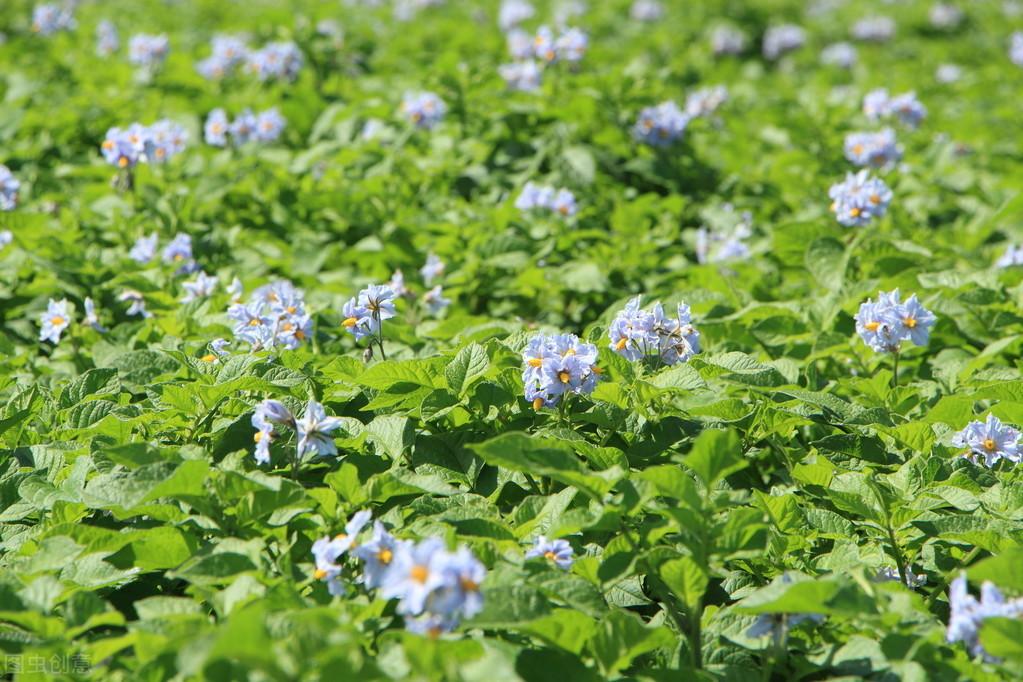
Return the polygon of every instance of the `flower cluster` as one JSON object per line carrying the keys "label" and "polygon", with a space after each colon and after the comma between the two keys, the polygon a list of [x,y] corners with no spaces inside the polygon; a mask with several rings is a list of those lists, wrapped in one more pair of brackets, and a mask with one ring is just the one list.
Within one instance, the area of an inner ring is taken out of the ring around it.
{"label": "flower cluster", "polygon": [[59,6],[55,4],[42,4],[34,7],[32,17],[32,31],[42,36],[49,36],[60,31],[72,31],[77,25],[71,5]]}
{"label": "flower cluster", "polygon": [[953,438],[953,446],[969,448],[966,456],[976,463],[982,457],[984,466],[993,467],[1001,458],[1018,464],[1023,458],[1019,445],[1020,431],[1004,423],[992,414],[989,414],[985,421],[972,421]]}
{"label": "flower cluster", "polygon": [[820,59],[823,64],[828,65],[835,66],[846,69],[850,69],[856,64],[858,56],[856,48],[848,42],[837,42],[826,47],[821,52]]}
{"label": "flower cluster", "polygon": [[928,15],[930,23],[934,28],[941,29],[951,29],[955,28],[961,24],[964,18],[964,14],[961,9],[950,3],[939,2],[932,5]]}
{"label": "flower cluster", "polygon": [[1018,246],[1010,243],[1001,257],[996,262],[994,267],[1001,268],[1005,268],[1013,266],[1023,265],[1023,245]]}
{"label": "flower cluster", "polygon": [[712,114],[728,100],[728,89],[724,86],[715,86],[694,91],[687,96],[684,107],[686,115],[692,118],[708,116]]}
{"label": "flower cluster", "polygon": [[871,120],[876,120],[893,116],[897,117],[902,123],[915,129],[926,116],[927,110],[917,98],[914,92],[908,92],[891,98],[887,89],[881,88],[868,92],[863,101],[863,112]]}
{"label": "flower cluster", "polygon": [[902,157],[902,151],[897,143],[894,131],[890,128],[886,128],[878,132],[857,132],[846,135],[844,143],[844,152],[846,157],[851,163],[862,167],[867,166],[877,169],[891,169]]}
{"label": "flower cluster", "polygon": [[951,63],[943,63],[936,68],[935,75],[937,82],[944,84],[948,84],[956,82],[960,80],[963,73],[962,69],[958,65]]}
{"label": "flower cluster", "polygon": [[538,90],[542,84],[543,70],[540,64],[536,61],[528,60],[501,65],[498,70],[499,74],[505,81],[509,89],[525,92],[532,92]]}
{"label": "flower cluster", "polygon": [[966,576],[961,575],[950,583],[949,594],[950,617],[946,634],[946,639],[949,643],[962,642],[966,644],[972,656],[981,656],[990,663],[997,660],[985,651],[979,640],[979,631],[982,624],[987,618],[1010,618],[1017,619],[1023,616],[1023,599],[1018,598],[1007,600],[992,582],[986,581],[981,585],[981,599],[977,599],[968,592]]}
{"label": "flower cluster", "polygon": [[[433,286],[422,295],[421,302],[432,316],[438,315],[450,305],[451,301],[443,295],[443,287],[438,284]],[[430,253],[427,258],[426,262],[419,271],[427,288],[444,273],[445,265],[436,254]],[[387,285],[394,293],[395,297],[406,298],[410,300],[415,300],[415,295],[406,287],[404,275],[401,270],[396,270]]]}
{"label": "flower cluster", "polygon": [[125,314],[132,316],[139,316],[145,319],[153,316],[146,308],[145,301],[142,293],[136,290],[130,289],[125,289],[118,297],[119,301],[130,304]]}
{"label": "flower cluster", "polygon": [[292,81],[296,79],[304,63],[304,56],[295,43],[291,42],[274,42],[266,45],[261,49],[247,53],[246,68],[261,81],[279,80]]}
{"label": "flower cluster", "polygon": [[909,341],[918,346],[926,346],[929,340],[930,330],[936,319],[933,313],[924,308],[915,295],[910,296],[905,302],[901,302],[899,289],[889,292],[879,292],[877,302],[870,299],[861,305],[855,317],[857,332],[868,346],[877,352],[899,352],[902,341]]}
{"label": "flower cluster", "polygon": [[274,427],[285,426],[295,430],[297,438],[295,461],[300,461],[310,455],[327,456],[337,456],[337,450],[332,433],[341,427],[342,421],[339,417],[327,417],[323,406],[314,400],[308,401],[303,417],[297,418],[282,402],[267,399],[256,407],[250,422],[256,430],[254,437],[256,445],[254,455],[258,464],[266,464],[270,462],[270,443],[279,436]]}
{"label": "flower cluster", "polygon": [[551,211],[565,217],[570,217],[575,215],[578,209],[577,203],[574,194],[566,188],[557,189],[549,185],[541,185],[528,181],[515,201],[515,207],[523,211],[527,211],[539,209]]}
{"label": "flower cluster", "polygon": [[783,24],[770,27],[764,32],[762,47],[763,56],[770,60],[776,60],[784,54],[802,47],[806,40],[806,33],[800,26],[791,24]]}
{"label": "flower cluster", "polygon": [[1014,32],[1011,36],[1009,53],[1010,61],[1017,66],[1023,67],[1023,32]]}
{"label": "flower cluster", "polygon": [[[249,343],[254,351],[281,346],[292,351],[311,338],[313,331],[312,318],[306,313],[303,292],[295,288],[289,281],[283,280],[262,286],[253,291],[248,303],[232,303],[227,312],[228,317],[235,322],[234,334],[236,339]],[[234,291],[235,296],[240,296],[241,291]]]}
{"label": "flower cluster", "polygon": [[536,410],[557,405],[564,395],[573,393],[583,395],[591,393],[595,387],[600,372],[596,365],[598,353],[595,345],[581,342],[575,334],[562,334],[549,336],[538,334],[530,340],[523,354],[523,368],[524,396]]}
{"label": "flower cluster", "polygon": [[163,119],[149,126],[134,123],[126,129],[115,127],[108,130],[101,146],[102,155],[107,162],[121,169],[133,168],[138,162],[157,163],[164,162],[184,150],[188,136],[184,127],[170,120]]}
{"label": "flower cluster", "polygon": [[[179,233],[167,244],[162,253],[162,259],[164,263],[179,266],[175,274],[181,275],[189,274],[198,270],[198,266],[193,257],[192,251],[191,236],[185,233]],[[158,244],[158,236],[155,232],[147,236],[139,237],[133,245],[129,253],[130,258],[141,264],[148,264],[154,258]]]}
{"label": "flower cluster", "polygon": [[0,210],[5,211],[13,210],[17,205],[20,186],[20,182],[5,165],[0,164]]}
{"label": "flower cluster", "polygon": [[641,310],[641,297],[637,296],[630,300],[624,308],[615,317],[608,330],[610,349],[630,361],[640,360],[653,356],[668,366],[687,361],[694,355],[700,352],[700,333],[693,327],[689,306],[684,303],[678,303],[675,318],[667,317],[660,302],[655,303],[651,311]]}
{"label": "flower cluster", "polygon": [[187,303],[211,296],[215,292],[218,282],[218,277],[214,276],[210,276],[200,270],[197,275],[195,280],[183,282],[182,286],[185,290],[185,296],[181,299],[181,303]]}
{"label": "flower cluster", "polygon": [[699,263],[713,263],[748,258],[751,249],[743,242],[752,235],[751,223],[753,218],[749,212],[743,212],[738,222],[729,230],[711,230],[703,226],[697,231],[695,249],[697,259]]}
{"label": "flower cluster", "polygon": [[[71,324],[73,317],[70,307],[70,303],[65,298],[58,301],[49,298],[47,310],[40,315],[40,341],[49,341],[54,344],[59,343],[62,334]],[[85,315],[81,323],[100,332],[106,332],[105,328],[99,323],[94,302],[90,297],[85,297],[84,302]]]}
{"label": "flower cluster", "polygon": [[853,37],[858,40],[876,42],[885,42],[889,40],[894,36],[896,27],[895,21],[889,17],[883,16],[875,16],[873,17],[866,17],[857,21],[853,26],[851,32]]}
{"label": "flower cluster", "polygon": [[841,225],[852,227],[867,225],[874,219],[883,217],[892,199],[892,194],[889,188],[881,179],[871,176],[867,170],[862,170],[855,174],[849,172],[843,182],[834,184],[829,190],[829,196],[832,201],[830,208]]}
{"label": "flower cluster", "polygon": [[535,9],[530,3],[525,0],[503,0],[500,6],[498,16],[498,22],[499,26],[502,31],[507,31],[532,18],[535,13]]}
{"label": "flower cluster", "polygon": [[748,43],[748,39],[745,33],[739,29],[732,26],[722,25],[715,28],[712,32],[710,38],[712,52],[717,56],[741,54],[746,48]]}
{"label": "flower cluster", "polygon": [[581,60],[588,48],[589,43],[587,35],[577,28],[564,28],[556,38],[549,27],[541,26],[533,37],[533,55],[546,64],[553,64],[559,62],[577,62]]}
{"label": "flower cluster", "polygon": [[109,56],[116,52],[120,46],[120,40],[118,32],[113,23],[108,20],[103,20],[97,25],[96,34],[96,53],[100,56]]}
{"label": "flower cluster", "polygon": [[325,536],[314,543],[312,550],[315,563],[315,578],[326,582],[330,593],[335,596],[344,594],[345,588],[340,578],[343,568],[339,562],[346,554],[362,562],[362,575],[357,579],[369,590],[379,590],[380,597],[398,600],[397,610],[405,619],[406,628],[410,631],[435,637],[455,629],[463,618],[470,618],[482,610],[483,598],[480,588],[486,576],[486,569],[467,547],[463,546],[451,553],[440,538],[429,537],[417,542],[395,538],[379,521],[375,522],[370,539],[360,543],[357,538],[371,518],[370,511],[364,510],[355,514],[345,527],[345,532],[332,538]]}
{"label": "flower cluster", "polygon": [[343,327],[356,338],[356,342],[367,336],[382,337],[382,321],[395,317],[396,311],[394,301],[396,297],[395,291],[389,285],[372,285],[359,292],[358,296],[352,298],[343,306],[342,311],[345,318],[342,323]]}
{"label": "flower cluster", "polygon": [[437,95],[431,92],[405,92],[398,112],[411,123],[421,129],[433,129],[444,117],[447,111],[447,106]]}
{"label": "flower cluster", "polygon": [[630,16],[634,21],[655,22],[663,18],[664,14],[664,5],[658,0],[635,0],[630,8]]}
{"label": "flower cluster", "polygon": [[560,568],[566,570],[570,569],[574,561],[574,550],[566,540],[560,539],[548,540],[545,536],[541,535],[536,538],[534,546],[524,554],[526,559],[537,558],[543,558],[553,563]]}
{"label": "flower cluster", "polygon": [[225,77],[233,72],[247,61],[249,57],[249,48],[243,39],[237,36],[229,35],[217,35],[211,41],[212,52],[211,56],[199,62],[196,66],[197,71],[205,78],[209,80],[218,80]]}
{"label": "flower cluster", "polygon": [[641,110],[637,121],[633,129],[633,133],[636,139],[655,147],[663,147],[671,145],[681,138],[690,120],[690,116],[685,113],[672,101],[667,101],[655,106],[645,108]]}
{"label": "flower cluster", "polygon": [[220,147],[228,145],[228,135],[234,143],[239,146],[251,141],[267,143],[276,141],[280,136],[286,124],[285,120],[275,107],[256,114],[247,109],[237,116],[233,122],[229,120],[225,111],[219,108],[212,110],[207,117],[204,126],[204,138],[207,144]]}
{"label": "flower cluster", "polygon": [[169,42],[166,35],[136,34],[129,39],[129,61],[134,65],[151,73],[162,67],[169,51]]}

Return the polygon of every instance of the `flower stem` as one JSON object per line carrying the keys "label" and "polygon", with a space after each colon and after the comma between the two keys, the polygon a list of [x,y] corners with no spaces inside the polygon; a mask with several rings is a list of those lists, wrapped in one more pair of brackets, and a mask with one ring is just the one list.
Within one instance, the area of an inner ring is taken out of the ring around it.
{"label": "flower stem", "polygon": [[893,388],[898,387],[899,381],[898,370],[899,372],[899,362],[900,354],[899,350],[895,350],[893,354],[893,373],[892,384]]}

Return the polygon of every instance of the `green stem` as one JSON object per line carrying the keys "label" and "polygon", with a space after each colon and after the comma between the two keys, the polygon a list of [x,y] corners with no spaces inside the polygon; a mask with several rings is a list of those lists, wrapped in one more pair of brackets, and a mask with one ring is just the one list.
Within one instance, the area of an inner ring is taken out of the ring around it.
{"label": "green stem", "polygon": [[893,372],[892,387],[898,387],[899,381],[898,373],[899,369],[899,362],[900,354],[899,350],[895,350],[893,357]]}
{"label": "green stem", "polygon": [[[932,606],[937,599],[943,592],[948,583],[948,580],[941,580],[931,591],[926,600],[926,604],[928,608]],[[968,566],[983,550],[979,547],[974,547],[959,563],[960,569]]]}
{"label": "green stem", "polygon": [[702,668],[702,633],[701,629],[702,613],[703,609],[702,598],[696,604],[690,607],[689,618],[688,639],[691,652],[693,667],[698,670]]}
{"label": "green stem", "polygon": [[904,586],[908,586],[907,578],[906,563],[895,536],[894,531],[889,524],[887,528],[889,541],[892,549],[893,556],[896,562],[900,580]]}

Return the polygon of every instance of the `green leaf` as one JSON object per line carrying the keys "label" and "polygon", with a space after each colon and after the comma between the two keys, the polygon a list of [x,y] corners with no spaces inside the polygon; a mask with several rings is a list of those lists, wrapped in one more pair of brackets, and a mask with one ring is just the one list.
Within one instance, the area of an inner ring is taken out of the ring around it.
{"label": "green leaf", "polygon": [[692,449],[684,460],[686,464],[700,479],[708,489],[712,488],[719,480],[748,466],[748,462],[743,458],[740,438],[734,430],[705,430],[695,440]]}
{"label": "green leaf", "polygon": [[587,642],[587,648],[595,658],[601,670],[605,675],[610,676],[627,667],[639,656],[673,644],[675,639],[665,627],[647,627],[636,615],[623,611],[612,611],[607,618],[601,620],[596,631]]}
{"label": "green leaf", "polygon": [[445,369],[445,375],[448,385],[455,394],[463,397],[471,385],[486,374],[490,363],[486,350],[477,343],[474,342],[460,350],[451,362]]}
{"label": "green leaf", "polygon": [[709,583],[709,577],[707,573],[692,557],[682,555],[682,557],[664,562],[659,568],[660,577],[668,587],[687,607],[695,609],[701,601]]}

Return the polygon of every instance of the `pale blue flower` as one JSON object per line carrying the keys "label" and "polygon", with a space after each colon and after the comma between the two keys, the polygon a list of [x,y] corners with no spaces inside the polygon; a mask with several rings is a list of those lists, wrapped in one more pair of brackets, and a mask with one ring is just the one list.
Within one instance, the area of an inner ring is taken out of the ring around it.
{"label": "pale blue flower", "polygon": [[342,423],[341,419],[337,417],[327,417],[323,406],[318,402],[310,400],[307,405],[304,416],[296,422],[296,429],[298,437],[297,448],[300,458],[314,453],[320,456],[336,456],[337,452],[334,437],[330,435],[340,427]]}
{"label": "pale blue flower", "polygon": [[382,586],[396,554],[400,552],[408,552],[413,544],[406,540],[400,540],[391,535],[380,522],[375,521],[372,538],[355,548],[352,553],[363,561],[363,571],[362,582],[369,589],[376,589]]}
{"label": "pale blue flower", "polygon": [[932,5],[928,13],[929,21],[934,28],[945,30],[955,28],[961,24],[964,18],[963,12],[955,5],[943,2],[937,2]]}
{"label": "pale blue flower", "polygon": [[95,308],[94,300],[90,297],[86,297],[84,300],[84,311],[85,315],[81,324],[88,326],[101,333],[108,331],[104,326],[100,324]]}
{"label": "pale blue flower", "polygon": [[448,558],[443,541],[438,538],[427,538],[413,545],[396,548],[390,568],[386,573],[380,588],[381,596],[386,599],[397,598],[399,602],[397,609],[400,614],[418,615],[423,612],[428,598],[432,592],[446,585],[448,577],[445,571]]}
{"label": "pale blue flower", "polygon": [[152,315],[146,308],[144,297],[141,292],[129,289],[124,291],[118,296],[118,300],[122,302],[126,302],[130,304],[125,314],[131,316],[140,316],[144,318],[152,317]]}
{"label": "pale blue flower", "polygon": [[6,165],[0,164],[0,210],[5,211],[13,210],[17,205],[19,196],[20,182],[13,174]]}
{"label": "pale blue flower", "polygon": [[437,285],[426,292],[423,296],[423,301],[431,315],[438,315],[446,309],[450,304],[451,300],[443,296],[443,291],[441,285]]}
{"label": "pale blue flower", "polygon": [[951,582],[949,589],[950,616],[945,638],[949,643],[962,642],[967,645],[972,656],[982,656],[985,661],[994,662],[999,660],[985,651],[979,640],[979,633],[982,623],[989,618],[1004,618],[1017,619],[1023,616],[1023,599],[1015,599],[1007,600],[992,582],[985,581],[981,587],[980,601],[968,593],[966,575],[962,574]]}
{"label": "pale blue flower", "polygon": [[525,0],[503,0],[500,6],[498,17],[498,23],[501,30],[505,32],[528,20],[534,16],[535,12],[533,5]]}
{"label": "pale blue flower", "polygon": [[192,247],[191,236],[185,233],[178,233],[164,249],[162,253],[163,262],[169,264],[174,264],[179,266],[175,274],[189,274],[199,268],[195,262],[192,255]]}
{"label": "pale blue flower", "polygon": [[728,91],[726,87],[720,85],[696,90],[687,96],[684,107],[686,116],[693,118],[710,116],[728,100]]}
{"label": "pale blue flower", "polygon": [[217,276],[209,276],[205,272],[200,270],[197,275],[195,280],[181,283],[187,294],[181,300],[182,303],[188,303],[203,298],[211,296],[215,291],[218,281]]}
{"label": "pale blue flower", "polygon": [[633,20],[647,22],[655,22],[661,20],[665,14],[664,5],[658,0],[635,0],[630,8],[630,16]]}
{"label": "pale blue flower", "polygon": [[362,510],[353,515],[352,519],[345,525],[345,532],[338,535],[333,538],[326,536],[316,541],[313,545],[312,550],[315,566],[314,578],[328,582],[328,592],[335,597],[344,594],[344,587],[339,578],[342,568],[337,562],[353,547],[358,535],[366,524],[371,520],[371,512],[367,510]]}
{"label": "pale blue flower", "polygon": [[904,124],[912,128],[918,127],[922,120],[926,117],[927,111],[923,104],[917,99],[914,92],[909,92],[897,96],[891,99],[889,103],[889,110]]}
{"label": "pale blue flower", "polygon": [[520,29],[513,29],[507,33],[506,37],[509,52],[512,58],[519,61],[524,61],[534,57],[534,38],[528,33]]}
{"label": "pale blue flower", "polygon": [[558,61],[577,62],[581,60],[587,51],[589,44],[588,36],[578,28],[568,28],[562,32],[560,36],[554,41],[554,47]]}
{"label": "pale blue flower", "polygon": [[228,118],[224,110],[220,108],[216,108],[209,113],[204,125],[204,138],[207,144],[220,147],[226,146],[227,142],[227,135],[229,131],[229,123]]}
{"label": "pale blue flower", "polygon": [[42,36],[48,36],[60,31],[69,31],[74,29],[77,24],[73,14],[72,6],[68,5],[61,6],[54,4],[42,4],[34,7],[32,17],[32,31]]}
{"label": "pale blue flower", "polygon": [[891,169],[902,157],[902,148],[897,144],[894,131],[890,128],[886,128],[878,132],[856,132],[846,135],[844,143],[844,152],[847,159],[857,166],[879,169]]}
{"label": "pale blue flower", "polygon": [[545,536],[541,535],[536,538],[534,546],[524,554],[526,559],[537,558],[543,558],[552,562],[560,568],[569,570],[574,562],[574,551],[572,547],[566,540],[560,539],[548,540]]}
{"label": "pale blue flower", "polygon": [[762,45],[762,52],[764,57],[769,60],[775,60],[784,54],[802,47],[806,40],[805,30],[799,26],[791,24],[783,24],[769,27],[765,32]]}
{"label": "pale blue flower", "polygon": [[829,190],[829,196],[832,200],[831,209],[840,224],[853,227],[867,225],[875,219],[883,217],[892,199],[892,192],[882,180],[871,176],[867,170],[862,170],[856,174],[848,173],[844,182],[834,184]]}
{"label": "pale blue flower", "polygon": [[40,341],[49,341],[54,344],[59,343],[63,331],[67,329],[71,322],[71,313],[69,309],[69,303],[65,298],[58,301],[49,299],[46,311],[40,315],[41,332],[40,333]]}
{"label": "pale blue flower", "polygon": [[447,106],[436,94],[429,92],[406,92],[400,106],[400,114],[418,128],[427,129],[432,129],[443,119],[447,111]]}
{"label": "pale blue flower", "polygon": [[581,342],[575,335],[567,334],[548,336],[541,334],[532,338],[523,354],[523,367],[524,397],[537,409],[558,404],[564,395],[572,393],[583,395],[591,393],[595,387],[599,373],[596,364],[598,352],[594,345]]}
{"label": "pale blue flower", "polygon": [[680,139],[688,126],[690,117],[686,114],[672,101],[666,101],[656,106],[644,108],[640,112],[633,130],[635,138],[653,147],[667,147]]}
{"label": "pale blue flower", "polygon": [[1017,66],[1023,67],[1023,31],[1017,31],[1012,34],[1010,40],[1010,46],[1009,53],[1010,61]]}
{"label": "pale blue flower", "polygon": [[543,70],[538,62],[531,60],[525,60],[499,66],[498,73],[505,81],[509,89],[524,92],[533,92],[541,88]]}
{"label": "pale blue flower", "polygon": [[259,50],[247,53],[247,64],[249,71],[255,74],[261,81],[276,80],[294,81],[304,64],[304,58],[301,52],[293,42],[276,42],[268,44]]}
{"label": "pale blue flower", "polygon": [[894,36],[896,27],[895,21],[889,17],[883,16],[873,16],[871,17],[866,17],[855,22],[851,30],[852,35],[856,40],[875,42],[887,42]]}
{"label": "pale blue flower", "polygon": [[276,108],[272,108],[258,114],[256,118],[254,137],[257,141],[264,142],[272,142],[277,140],[280,136],[285,126],[285,120]]}
{"label": "pale blue flower", "polygon": [[855,318],[857,332],[868,346],[878,352],[899,352],[902,341],[910,341],[916,345],[922,346],[928,344],[930,329],[937,318],[920,304],[915,294],[904,302],[901,301],[899,289],[887,293],[880,291],[877,302],[870,300],[862,304]]}
{"label": "pale blue flower", "polygon": [[711,47],[715,56],[732,55],[738,55],[745,51],[748,44],[748,39],[745,33],[736,27],[725,25],[719,25],[713,30],[710,37]]}
{"label": "pale blue flower", "polygon": [[136,34],[129,39],[129,59],[130,63],[150,72],[157,70],[163,65],[169,51],[169,42],[166,35]]}
{"label": "pale blue flower", "polygon": [[235,144],[242,145],[255,138],[257,127],[257,119],[250,109],[245,109],[242,113],[238,115],[229,127],[229,132]]}
{"label": "pale blue flower", "polygon": [[108,56],[116,52],[120,46],[120,41],[118,32],[114,24],[108,20],[103,20],[97,25],[96,34],[96,53],[100,56]]}
{"label": "pale blue flower", "polygon": [[0,230],[0,249],[2,249],[14,242],[13,241],[13,233],[9,230]]}
{"label": "pale blue flower", "polygon": [[827,46],[821,51],[820,59],[823,64],[846,69],[850,69],[856,64],[858,57],[858,53],[855,47],[849,43],[845,42],[839,42]]}
{"label": "pale blue flower", "polygon": [[887,117],[890,113],[890,96],[888,90],[884,88],[880,88],[868,92],[864,97],[862,105],[863,113],[872,121]]}
{"label": "pale blue flower", "polygon": [[1019,463],[1023,457],[1019,446],[1020,432],[1014,428],[1002,423],[994,414],[989,414],[984,422],[972,421],[960,432],[955,436],[952,442],[955,446],[968,448],[970,452],[968,457],[976,463],[982,457],[984,466],[992,467],[1002,458],[1014,463]]}

